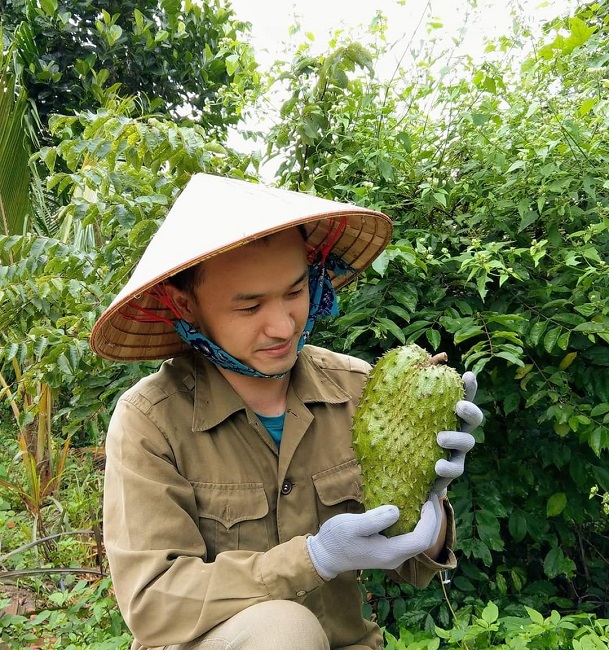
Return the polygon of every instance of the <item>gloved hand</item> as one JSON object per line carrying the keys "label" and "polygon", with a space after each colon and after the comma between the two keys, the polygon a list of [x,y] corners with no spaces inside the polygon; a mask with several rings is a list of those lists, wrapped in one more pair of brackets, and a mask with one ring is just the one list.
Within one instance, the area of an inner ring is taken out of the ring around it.
{"label": "gloved hand", "polygon": [[398,507],[391,505],[383,505],[361,514],[347,513],[336,515],[324,523],[317,534],[307,538],[308,549],[313,565],[322,578],[328,581],[344,571],[370,569],[394,569],[410,558],[430,548],[437,541],[442,521],[442,511],[437,495],[432,493],[429,500],[422,507],[420,519],[414,530],[410,533],[389,538],[379,533],[398,521],[399,513]]}
{"label": "gloved hand", "polygon": [[463,376],[465,388],[465,399],[457,402],[455,412],[462,422],[461,431],[440,431],[437,436],[437,441],[440,446],[452,452],[448,459],[438,460],[435,466],[436,474],[440,477],[434,482],[433,492],[440,496],[445,495],[448,486],[452,481],[463,473],[466,453],[472,449],[475,443],[475,438],[469,433],[483,421],[483,413],[473,402],[477,389],[477,383],[475,374],[467,371]]}

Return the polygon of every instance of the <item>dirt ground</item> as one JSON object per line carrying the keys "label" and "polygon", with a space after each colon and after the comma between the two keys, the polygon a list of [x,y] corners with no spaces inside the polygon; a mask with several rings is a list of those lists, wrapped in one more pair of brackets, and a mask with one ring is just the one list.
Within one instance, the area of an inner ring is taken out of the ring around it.
{"label": "dirt ground", "polygon": [[32,590],[9,583],[0,583],[0,599],[9,598],[10,602],[8,606],[0,610],[0,617],[6,615],[20,615],[27,616],[36,610],[36,594]]}

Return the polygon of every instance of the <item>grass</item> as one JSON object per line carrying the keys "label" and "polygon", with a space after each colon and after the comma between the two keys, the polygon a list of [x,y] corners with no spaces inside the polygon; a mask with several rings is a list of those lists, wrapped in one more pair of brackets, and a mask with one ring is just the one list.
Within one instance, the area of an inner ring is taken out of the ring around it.
{"label": "grass", "polygon": [[[129,648],[131,639],[116,605],[101,538],[101,521],[103,470],[98,463],[98,455],[82,450],[72,450],[69,455],[60,490],[42,503],[38,513],[32,511],[17,493],[0,488],[0,594],[0,650],[51,650],[120,650]],[[14,432],[10,423],[0,421],[0,477],[16,482],[25,479]]]}

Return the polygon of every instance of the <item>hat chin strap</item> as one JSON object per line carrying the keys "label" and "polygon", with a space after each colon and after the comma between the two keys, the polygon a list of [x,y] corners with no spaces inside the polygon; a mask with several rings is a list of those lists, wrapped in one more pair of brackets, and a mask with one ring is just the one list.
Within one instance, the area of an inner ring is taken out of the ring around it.
{"label": "hat chin strap", "polygon": [[[327,265],[336,275],[353,269],[346,268],[344,262],[339,258],[326,253],[324,262],[317,261],[309,264],[309,285],[310,305],[307,321],[298,343],[297,352],[299,353],[309,338],[316,320],[320,318],[338,315],[338,306],[336,294],[327,272]],[[263,378],[280,378],[285,376],[287,372],[279,374],[265,374],[243,363],[224,350],[199,331],[196,327],[180,318],[174,324],[174,328],[182,340],[190,345],[215,365],[225,369],[245,376]]]}

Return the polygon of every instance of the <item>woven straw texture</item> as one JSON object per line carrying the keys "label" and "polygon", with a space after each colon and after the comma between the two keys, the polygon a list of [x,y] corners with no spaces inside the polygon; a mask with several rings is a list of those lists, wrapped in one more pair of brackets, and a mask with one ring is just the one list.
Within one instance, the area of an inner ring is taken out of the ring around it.
{"label": "woven straw texture", "polygon": [[287,228],[303,225],[307,233],[307,245],[315,248],[322,245],[344,219],[344,228],[332,248],[333,254],[339,255],[354,271],[331,279],[336,289],[342,287],[372,263],[390,241],[392,230],[391,219],[382,213],[305,194],[206,174],[195,174],[178,198],[142,256],[129,281],[95,323],[90,340],[92,349],[99,355],[110,360],[127,361],[162,359],[178,355],[189,349],[169,324],[156,319],[143,319],[140,307],[172,321],[174,314],[150,295],[151,289],[172,275],[209,258]]}

